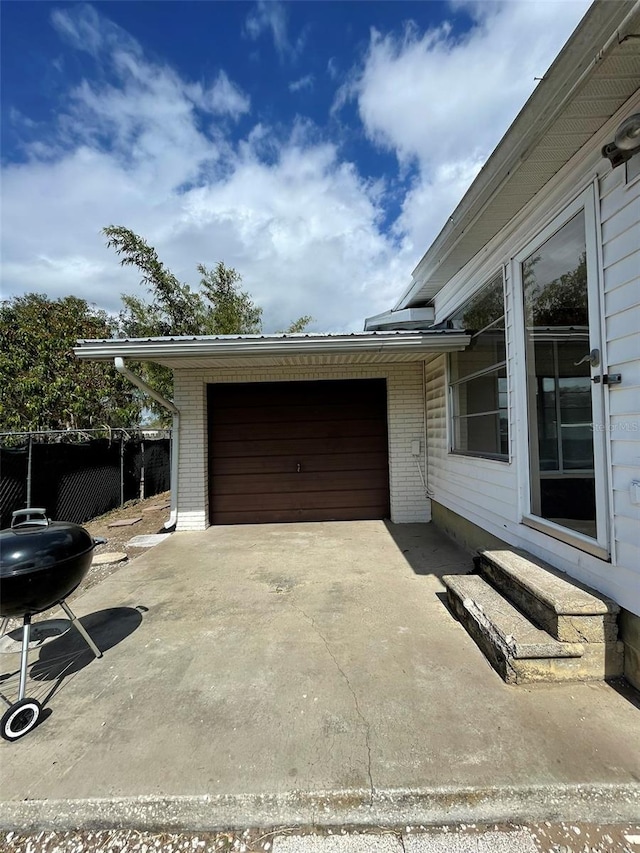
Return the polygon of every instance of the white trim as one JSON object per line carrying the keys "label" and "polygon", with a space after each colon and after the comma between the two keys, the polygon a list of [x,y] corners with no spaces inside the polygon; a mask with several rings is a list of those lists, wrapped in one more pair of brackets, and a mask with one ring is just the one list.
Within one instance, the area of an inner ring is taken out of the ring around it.
{"label": "white trim", "polygon": [[609,560],[609,554],[606,548],[601,547],[590,537],[585,536],[577,532],[553,522],[533,515],[525,515],[521,518],[523,524],[537,531],[554,538],[588,553],[600,559],[605,560]]}
{"label": "white trim", "polygon": [[[593,199],[595,223],[595,260],[594,267],[597,271],[597,290],[600,326],[601,375],[608,373],[608,339],[606,325],[604,254],[602,235],[602,224],[600,190],[600,178],[595,178],[593,184]],[[610,406],[609,393],[605,391],[604,385],[601,385],[603,398],[602,411],[605,429],[601,431],[601,442],[604,448],[606,480],[605,485],[607,509],[609,559],[614,566],[616,562],[616,546],[613,479],[612,449],[610,439]]]}
{"label": "white trim", "polygon": [[[569,204],[512,257],[514,303],[513,308],[515,334],[522,353],[521,363],[517,367],[517,385],[521,388],[519,404],[520,425],[517,447],[517,466],[524,487],[520,490],[520,513],[523,523],[533,526],[532,518],[537,529],[557,537],[558,531],[565,529],[533,513],[531,506],[532,479],[530,469],[529,448],[532,441],[530,433],[531,428],[527,395],[528,385],[525,346],[526,337],[521,264],[577,214],[584,210],[588,279],[588,292],[590,340],[594,344],[593,333],[597,335],[595,341],[601,353],[599,376],[603,373],[600,280],[596,240],[598,229],[595,213],[595,187],[593,183]],[[605,431],[593,430],[593,437],[596,515],[596,538],[587,540],[597,547],[597,556],[608,555],[612,528],[610,523],[608,478],[606,466]],[[597,388],[592,383],[592,416],[595,424],[604,419],[604,387],[601,380]],[[563,536],[565,542],[568,535],[578,548],[584,539],[571,531]],[[595,553],[592,546],[590,552]]]}
{"label": "white trim", "polygon": [[434,299],[436,324],[454,311],[475,291],[471,281],[486,280],[490,269],[500,263],[508,264],[515,253],[519,251],[531,233],[542,228],[546,222],[560,214],[566,205],[579,196],[596,180],[606,177],[611,171],[610,163],[601,156],[601,147],[612,136],[620,121],[631,110],[640,109],[640,91],[629,99],[590,141],[566,163],[560,171],[472,258],[435,294]]}
{"label": "white trim", "polygon": [[[457,456],[471,457],[475,459],[485,459],[489,461],[510,464],[511,458],[510,446],[511,442],[509,384],[507,338],[507,315],[505,270],[504,265],[500,264],[491,276],[483,280],[483,284],[474,290],[473,295],[467,298],[455,311],[448,315],[450,317],[474,299],[486,289],[496,282],[497,278],[501,276],[505,348],[505,362],[498,362],[475,373],[469,374],[454,381],[450,380],[450,371],[451,353],[448,353],[445,362],[446,390],[447,454]],[[501,454],[484,454],[480,452],[470,452],[454,448],[453,444],[456,433],[454,424],[455,418],[455,410],[453,389],[458,386],[488,372],[492,372],[503,365],[507,382],[507,403],[508,437],[506,458]]]}
{"label": "white trim", "polygon": [[[624,181],[625,191],[635,186],[640,180],[640,153],[635,153],[633,157],[626,161],[624,165],[625,169],[625,177]],[[629,164],[633,161],[639,169],[638,173],[629,178]]]}
{"label": "white trim", "polygon": [[464,349],[470,341],[469,335],[443,330],[435,330],[426,332],[413,332],[359,333],[331,336],[274,337],[235,337],[227,338],[205,337],[187,337],[142,339],[82,340],[74,349],[75,355],[81,358],[96,360],[110,360],[116,357],[128,357],[137,360],[154,360],[160,358],[174,358],[217,357],[262,356],[266,357],[311,354],[392,353],[398,352],[419,354],[432,351],[447,351],[451,349]]}
{"label": "white trim", "polygon": [[[523,161],[519,159],[514,168],[507,166],[501,154],[503,145],[514,137],[513,144],[524,148],[524,156],[530,156],[533,150],[531,137],[532,131],[531,126],[517,134],[516,124],[520,119],[519,115],[488,160],[414,270],[412,280],[392,310],[399,310],[410,307],[413,299],[435,299],[443,287],[431,292],[423,292],[428,285],[432,273],[436,272],[443,260],[453,253],[462,236],[467,236],[480,219],[488,203],[498,195]],[[594,168],[598,168],[598,163],[609,168],[609,161],[602,157],[601,148],[614,134],[621,120],[640,103],[640,91],[636,90],[618,110],[599,129],[588,142],[559,167],[557,174],[562,174],[571,163],[570,172],[588,162],[595,161]],[[481,182],[489,186],[490,172],[498,173],[501,167],[506,170],[505,177],[488,192],[486,187],[480,187]],[[551,179],[539,189],[527,203],[523,209],[539,204]],[[431,255],[438,253],[438,259],[426,275],[421,275]],[[625,24],[640,11],[640,2],[636,2],[633,9],[625,19]],[[618,29],[606,44],[621,37]],[[469,222],[466,217],[479,204],[478,209]],[[502,232],[514,221],[518,219],[517,214],[498,233]],[[588,69],[580,74],[580,80],[595,64],[591,63]],[[486,244],[478,249],[477,255],[486,251]],[[474,258],[470,258],[460,268],[459,273]],[[599,54],[594,63],[600,63],[603,57]],[[521,115],[525,113],[528,104],[521,110]]]}

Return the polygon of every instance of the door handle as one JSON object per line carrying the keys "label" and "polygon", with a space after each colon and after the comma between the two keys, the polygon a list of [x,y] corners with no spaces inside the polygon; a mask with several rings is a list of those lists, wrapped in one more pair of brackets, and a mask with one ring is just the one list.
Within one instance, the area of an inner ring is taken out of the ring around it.
{"label": "door handle", "polygon": [[600,354],[599,349],[595,348],[588,353],[584,356],[578,361],[574,363],[574,366],[578,366],[584,363],[589,362],[592,368],[598,367],[600,363]]}

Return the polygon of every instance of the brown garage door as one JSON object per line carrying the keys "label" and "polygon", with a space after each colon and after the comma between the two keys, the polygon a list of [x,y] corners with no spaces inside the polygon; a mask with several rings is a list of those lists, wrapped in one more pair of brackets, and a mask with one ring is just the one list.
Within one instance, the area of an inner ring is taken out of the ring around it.
{"label": "brown garage door", "polygon": [[215,384],[209,386],[210,521],[215,524],[304,521],[377,519],[389,516],[389,493],[385,379],[241,384]]}

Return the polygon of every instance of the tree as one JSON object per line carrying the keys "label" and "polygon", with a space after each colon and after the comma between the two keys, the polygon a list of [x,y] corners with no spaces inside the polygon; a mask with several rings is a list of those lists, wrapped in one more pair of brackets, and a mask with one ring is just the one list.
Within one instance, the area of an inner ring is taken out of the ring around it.
{"label": "tree", "polygon": [[534,269],[540,259],[539,255],[525,262],[523,269],[523,276],[527,315],[527,321],[532,327],[589,326],[588,313],[586,252],[582,252],[576,267],[549,282],[539,281]]}
{"label": "tree", "polygon": [[204,265],[198,265],[197,269],[201,275],[201,286],[209,305],[203,328],[203,334],[220,335],[249,334],[259,334],[262,329],[262,309],[254,304],[248,293],[238,290],[242,280],[240,275],[235,269],[226,267],[222,262],[218,262],[214,270],[207,269]]}
{"label": "tree", "polygon": [[[135,266],[141,273],[141,281],[151,298],[151,302],[126,294],[122,295],[124,309],[120,315],[120,333],[129,337],[153,337],[187,335],[225,335],[260,334],[262,330],[262,310],[241,287],[242,277],[236,270],[219,261],[212,270],[201,264],[196,265],[201,279],[197,291],[181,281],[159,261],[156,250],[141,237],[126,227],[111,225],[103,229],[108,247],[113,248],[120,257],[121,266]],[[167,398],[173,397],[171,369],[152,363],[137,364],[138,371],[149,384]],[[312,319],[306,316],[298,319],[287,329],[290,333],[303,331]],[[157,404],[150,402],[150,407],[161,419],[166,420],[168,412]]]}
{"label": "tree", "polygon": [[0,303],[0,386],[2,390],[0,401],[0,431],[14,431],[79,429],[104,426],[129,426],[138,422],[141,406],[134,389],[110,366],[76,359],[72,351],[78,338],[108,338],[113,336],[113,322],[106,312],[94,309],[84,300],[71,296],[51,301],[46,295],[30,293]]}

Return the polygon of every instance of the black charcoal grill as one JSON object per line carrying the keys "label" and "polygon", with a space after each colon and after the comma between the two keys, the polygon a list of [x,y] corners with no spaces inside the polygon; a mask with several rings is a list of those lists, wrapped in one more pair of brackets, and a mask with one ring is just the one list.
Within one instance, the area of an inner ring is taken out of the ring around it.
{"label": "black charcoal grill", "polygon": [[0,635],[4,634],[10,618],[23,618],[22,647],[18,701],[10,706],[0,721],[2,738],[13,741],[26,734],[37,725],[42,709],[38,700],[25,698],[31,623],[32,615],[40,613],[57,604],[61,607],[97,657],[102,657],[101,652],[69,607],[65,600],[79,585],[91,565],[93,549],[97,543],[81,525],[65,522],[50,522],[44,508],[31,508],[14,512],[10,529],[0,532],[0,616],[2,620]]}

